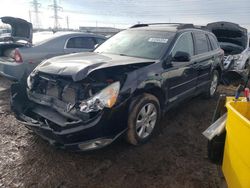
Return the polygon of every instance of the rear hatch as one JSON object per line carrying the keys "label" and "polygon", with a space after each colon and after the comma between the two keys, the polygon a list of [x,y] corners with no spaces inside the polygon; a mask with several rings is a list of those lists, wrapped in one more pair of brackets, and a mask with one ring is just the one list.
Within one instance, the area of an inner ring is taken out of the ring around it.
{"label": "rear hatch", "polygon": [[33,33],[32,28],[32,24],[28,22],[27,21],[20,18],[8,17],[2,17],[0,18],[2,22],[2,23],[10,25],[11,29],[11,33],[9,37],[8,36],[4,36],[0,38],[0,42],[3,41],[5,41],[9,39],[13,41],[14,42],[22,40],[29,42],[27,43],[32,43],[32,35]]}
{"label": "rear hatch", "polygon": [[32,40],[33,34],[32,24],[23,19],[11,17],[2,17],[1,16],[0,21],[1,22],[10,26],[10,34],[5,34],[0,36],[0,62],[10,62],[8,61],[13,62],[17,60],[17,61],[21,62],[21,56],[18,48],[25,46],[29,46],[32,44]]}
{"label": "rear hatch", "polygon": [[214,33],[217,38],[218,42],[219,42],[221,47],[224,51],[226,56],[231,55],[239,54],[244,50],[246,49],[248,41],[247,33],[247,29],[246,29],[242,27],[237,24],[229,22],[212,22],[214,23],[210,23],[207,25],[207,29]]}

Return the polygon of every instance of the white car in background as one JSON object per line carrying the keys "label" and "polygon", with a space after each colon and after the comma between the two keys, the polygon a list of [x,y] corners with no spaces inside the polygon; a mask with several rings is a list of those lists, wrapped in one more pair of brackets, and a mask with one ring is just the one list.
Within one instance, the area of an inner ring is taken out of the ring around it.
{"label": "white car in background", "polygon": [[237,24],[229,22],[215,22],[207,25],[207,28],[215,34],[219,43],[221,48],[223,49],[225,54],[224,61],[224,69],[227,70],[234,70],[239,71],[250,67],[250,45],[249,36],[247,30]]}

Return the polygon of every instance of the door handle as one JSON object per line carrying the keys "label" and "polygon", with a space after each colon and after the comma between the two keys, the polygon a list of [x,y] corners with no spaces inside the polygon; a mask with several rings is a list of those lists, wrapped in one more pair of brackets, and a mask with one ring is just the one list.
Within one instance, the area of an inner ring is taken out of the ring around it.
{"label": "door handle", "polygon": [[201,68],[201,65],[197,62],[195,62],[191,65],[195,68],[199,68],[197,69]]}

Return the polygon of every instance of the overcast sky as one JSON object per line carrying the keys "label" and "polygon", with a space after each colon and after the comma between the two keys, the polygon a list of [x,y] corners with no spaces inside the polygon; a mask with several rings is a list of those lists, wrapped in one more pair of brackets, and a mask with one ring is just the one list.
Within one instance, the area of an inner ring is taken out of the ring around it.
{"label": "overcast sky", "polygon": [[[69,26],[72,28],[77,28],[80,26],[105,26],[120,27],[124,28],[136,23],[139,22],[143,23],[148,22],[186,22],[198,24],[204,24],[215,21],[229,21],[238,23],[241,25],[250,29],[250,0],[150,0],[152,1],[146,0],[58,0],[59,5],[63,7],[63,11],[59,11],[59,15],[61,18],[59,21],[61,27],[66,27],[66,17],[69,16]],[[20,17],[29,20],[29,11],[31,11],[31,19],[34,25],[35,17],[31,3],[32,0],[0,0],[0,17],[5,16],[11,16]],[[41,5],[39,9],[39,18],[41,26],[46,28],[54,26],[53,13],[52,9],[48,5],[52,4],[53,0],[37,0]]]}

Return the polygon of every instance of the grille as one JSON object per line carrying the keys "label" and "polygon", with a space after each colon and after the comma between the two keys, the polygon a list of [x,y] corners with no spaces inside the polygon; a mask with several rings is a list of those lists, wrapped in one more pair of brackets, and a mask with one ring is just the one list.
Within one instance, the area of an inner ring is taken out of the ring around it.
{"label": "grille", "polygon": [[65,87],[62,94],[62,100],[65,102],[73,104],[76,102],[76,93],[75,89],[67,86],[65,86]]}
{"label": "grille", "polygon": [[65,82],[57,82],[56,80],[52,80],[52,81],[48,78],[44,77],[40,77],[39,83],[37,88],[36,91],[38,93],[42,94],[59,99],[60,100],[67,103],[75,104],[75,103],[77,99],[77,95],[76,86],[72,84]]}
{"label": "grille", "polygon": [[57,85],[54,83],[48,82],[47,87],[47,93],[45,93],[49,96],[58,98],[59,94]]}

